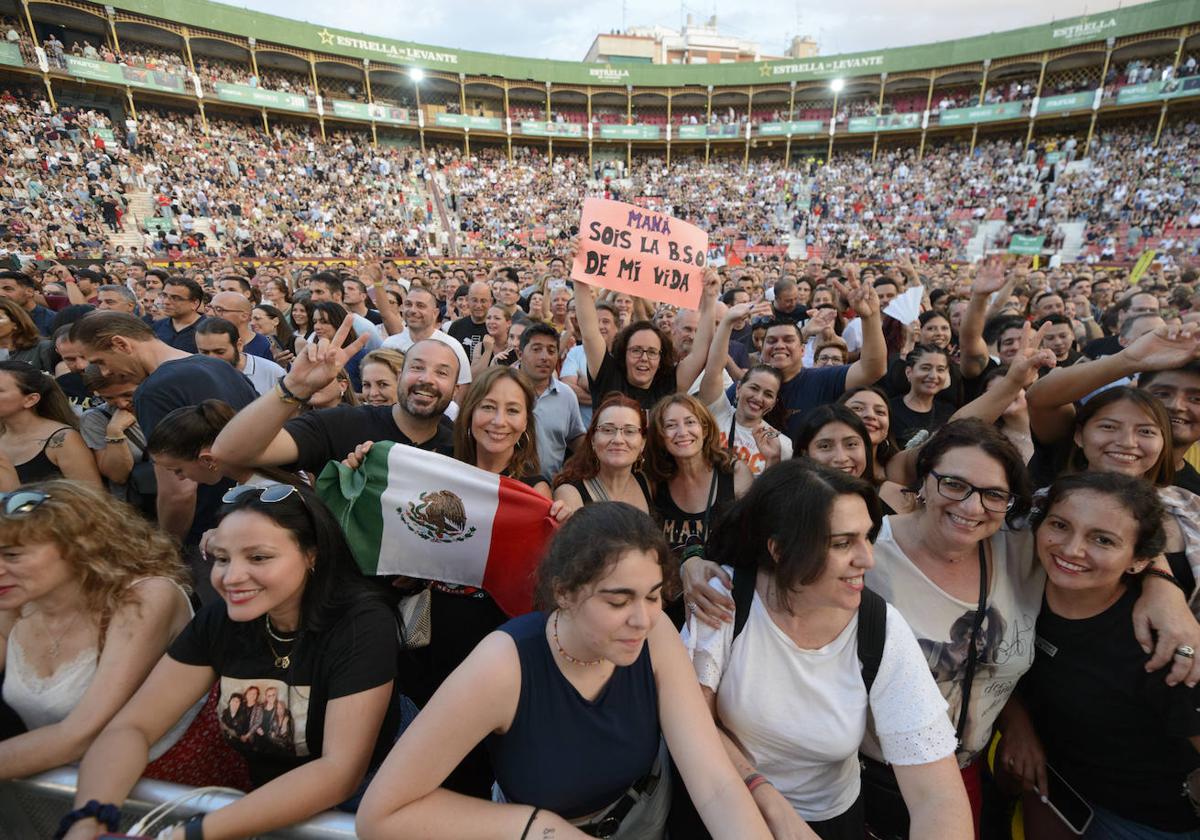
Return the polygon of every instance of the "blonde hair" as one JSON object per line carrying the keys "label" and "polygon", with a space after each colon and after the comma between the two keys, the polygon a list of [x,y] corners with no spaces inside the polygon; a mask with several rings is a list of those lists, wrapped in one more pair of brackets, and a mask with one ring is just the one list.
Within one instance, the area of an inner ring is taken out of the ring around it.
{"label": "blonde hair", "polygon": [[405,358],[405,354],[397,350],[386,348],[380,348],[367,353],[360,362],[360,370],[368,364],[375,363],[381,364],[388,368],[398,377],[403,369]]}
{"label": "blonde hair", "polygon": [[146,577],[164,577],[185,586],[189,579],[175,543],[164,533],[145,520],[134,508],[116,499],[108,491],[73,481],[60,479],[25,485],[20,489],[44,492],[49,498],[28,513],[10,516],[0,514],[0,545],[20,545],[55,544],[63,560],[74,569],[88,612],[99,619],[102,647],[105,629],[114,612],[134,596],[130,586]]}

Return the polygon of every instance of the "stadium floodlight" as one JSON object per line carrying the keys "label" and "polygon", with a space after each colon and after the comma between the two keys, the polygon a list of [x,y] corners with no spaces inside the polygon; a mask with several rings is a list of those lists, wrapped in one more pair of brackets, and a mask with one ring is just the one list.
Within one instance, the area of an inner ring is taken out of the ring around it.
{"label": "stadium floodlight", "polygon": [[424,78],[425,74],[423,69],[419,67],[410,68],[409,74],[411,79],[416,83],[420,83]]}
{"label": "stadium floodlight", "polygon": [[845,88],[845,81],[841,78],[836,78],[831,81],[830,86],[831,90],[835,93],[839,93]]}

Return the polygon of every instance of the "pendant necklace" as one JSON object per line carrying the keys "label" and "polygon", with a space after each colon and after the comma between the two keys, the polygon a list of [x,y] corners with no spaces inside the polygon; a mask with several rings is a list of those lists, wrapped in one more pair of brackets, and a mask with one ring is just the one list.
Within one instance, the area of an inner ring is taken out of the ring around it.
{"label": "pendant necklace", "polygon": [[271,638],[283,643],[290,643],[295,642],[296,638],[294,635],[290,638],[282,637],[278,635],[272,630],[269,615],[265,616],[265,624],[268,637],[268,646],[274,658],[274,666],[278,669],[285,670],[290,667],[290,651],[286,654],[282,655],[277,652],[271,642]]}

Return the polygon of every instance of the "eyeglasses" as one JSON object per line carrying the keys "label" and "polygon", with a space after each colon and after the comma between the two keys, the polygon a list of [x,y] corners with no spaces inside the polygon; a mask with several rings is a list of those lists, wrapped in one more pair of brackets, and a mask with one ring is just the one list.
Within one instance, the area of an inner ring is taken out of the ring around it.
{"label": "eyeglasses", "polygon": [[641,428],[634,426],[618,426],[610,424],[603,424],[596,427],[596,435],[608,438],[614,438],[618,436],[622,436],[626,438],[633,438],[641,435]]}
{"label": "eyeglasses", "polygon": [[0,495],[0,508],[5,516],[25,515],[33,511],[51,497],[48,493],[32,490],[18,490]]}
{"label": "eyeglasses", "polygon": [[984,488],[978,487],[956,476],[948,476],[930,470],[930,474],[936,479],[938,493],[945,498],[955,501],[965,501],[973,494],[978,493],[983,506],[987,511],[1002,513],[1011,510],[1016,501],[1016,496],[1009,492],[995,488]]}
{"label": "eyeglasses", "polygon": [[227,314],[234,313],[240,313],[244,314],[247,310],[233,309],[229,309],[210,305],[208,308],[210,312],[220,317],[223,317]]}
{"label": "eyeglasses", "polygon": [[636,358],[644,357],[649,360],[654,360],[660,358],[662,354],[660,350],[656,348],[636,347],[628,347],[627,354]]}
{"label": "eyeglasses", "polygon": [[239,485],[232,488],[222,496],[222,502],[226,504],[232,504],[248,496],[253,493],[257,493],[259,501],[266,503],[276,503],[282,501],[299,492],[295,486],[281,483],[264,486],[246,485]]}

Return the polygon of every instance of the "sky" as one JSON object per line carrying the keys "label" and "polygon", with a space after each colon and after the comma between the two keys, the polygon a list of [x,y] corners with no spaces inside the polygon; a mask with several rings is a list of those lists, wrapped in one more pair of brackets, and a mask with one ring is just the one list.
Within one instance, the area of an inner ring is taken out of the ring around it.
{"label": "sky", "polygon": [[793,35],[813,35],[825,55],[889,48],[985,34],[1134,4],[1118,0],[913,0],[905,4],[889,0],[855,0],[853,16],[838,11],[838,4],[779,0],[737,1],[692,0],[692,5],[650,0],[612,0],[606,3],[566,3],[556,0],[342,0],[332,5],[325,0],[235,0],[234,5],[346,30],[438,46],[541,58],[581,61],[597,34],[639,25],[663,25],[678,29],[686,13],[693,13],[698,23],[716,13],[720,32],[756,41],[764,55],[783,55]]}

